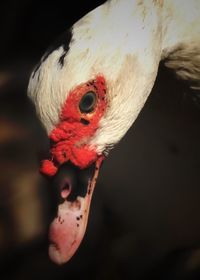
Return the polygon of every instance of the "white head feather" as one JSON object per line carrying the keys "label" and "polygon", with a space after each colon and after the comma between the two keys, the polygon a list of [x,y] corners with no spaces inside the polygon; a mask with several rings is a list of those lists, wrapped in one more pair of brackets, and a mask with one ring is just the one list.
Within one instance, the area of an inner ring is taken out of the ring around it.
{"label": "white head feather", "polygon": [[[165,12],[163,12],[163,1],[112,0],[97,8],[85,16],[72,27],[72,39],[69,46],[69,50],[64,59],[64,64],[62,68],[59,63],[59,59],[62,55],[64,51],[62,46],[53,51],[44,61],[38,70],[30,80],[28,92],[35,103],[39,115],[48,133],[50,132],[59,121],[59,115],[62,107],[70,91],[78,85],[94,78],[96,75],[101,74],[105,77],[106,82],[108,107],[105,114],[102,118],[98,129],[93,137],[89,140],[89,144],[96,147],[98,153],[102,153],[107,146],[117,143],[124,135],[135,120],[150,93],[156,77],[158,66],[162,56],[169,52],[167,41],[171,42],[172,36],[169,36],[170,31],[165,27],[164,22],[169,22],[169,16],[173,18],[169,11],[173,1],[167,0],[165,6]],[[173,41],[173,46],[169,44],[171,49],[178,43]]]}

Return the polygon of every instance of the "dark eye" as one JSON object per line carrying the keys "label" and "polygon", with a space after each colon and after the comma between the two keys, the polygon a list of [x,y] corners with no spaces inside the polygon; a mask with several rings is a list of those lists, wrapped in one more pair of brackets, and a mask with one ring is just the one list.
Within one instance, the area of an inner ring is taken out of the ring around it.
{"label": "dark eye", "polygon": [[82,113],[89,113],[93,111],[95,107],[97,98],[96,93],[92,91],[90,91],[86,93],[82,98],[79,104],[79,108]]}

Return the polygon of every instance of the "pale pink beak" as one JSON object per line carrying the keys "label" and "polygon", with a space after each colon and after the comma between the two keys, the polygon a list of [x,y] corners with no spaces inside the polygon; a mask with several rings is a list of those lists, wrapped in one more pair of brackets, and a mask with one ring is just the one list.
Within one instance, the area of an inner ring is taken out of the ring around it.
{"label": "pale pink beak", "polygon": [[[97,160],[93,166],[85,170],[79,170],[75,166],[75,172],[72,165],[64,165],[62,168],[61,180],[57,182],[60,186],[58,186],[60,191],[60,199],[62,200],[58,207],[57,217],[53,221],[50,226],[49,239],[50,237],[49,255],[52,260],[53,261],[58,264],[63,264],[67,262],[74,254],[78,248],[84,236],[87,224],[91,200],[94,189],[103,157],[97,159]],[[80,189],[84,186],[84,190]]]}

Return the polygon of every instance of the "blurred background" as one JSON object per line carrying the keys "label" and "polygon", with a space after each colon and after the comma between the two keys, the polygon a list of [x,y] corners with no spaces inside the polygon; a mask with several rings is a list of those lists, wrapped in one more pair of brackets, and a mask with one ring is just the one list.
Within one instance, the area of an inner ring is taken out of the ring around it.
{"label": "blurred background", "polygon": [[0,139],[0,279],[7,279],[66,279],[108,280],[135,279],[200,279],[200,144],[200,101],[198,93],[190,90],[188,86],[175,79],[174,75],[161,65],[154,88],[144,108],[133,126],[124,138],[112,152],[103,165],[92,203],[89,222],[86,235],[76,255],[64,266],[58,267],[49,260],[47,253],[47,239],[48,225],[54,214],[55,197],[50,183],[38,173],[39,159],[48,151],[48,139],[35,113],[34,107],[26,96],[27,83],[32,69],[51,42],[83,15],[105,1],[75,1],[63,5],[62,1],[43,1],[7,0],[0,3]]}

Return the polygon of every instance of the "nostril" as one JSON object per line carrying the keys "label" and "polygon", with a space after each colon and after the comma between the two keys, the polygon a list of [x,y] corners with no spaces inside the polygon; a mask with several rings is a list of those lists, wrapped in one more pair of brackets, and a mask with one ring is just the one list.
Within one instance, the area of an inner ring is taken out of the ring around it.
{"label": "nostril", "polygon": [[70,193],[71,191],[71,186],[68,181],[64,183],[61,188],[61,197],[64,199],[66,199]]}

